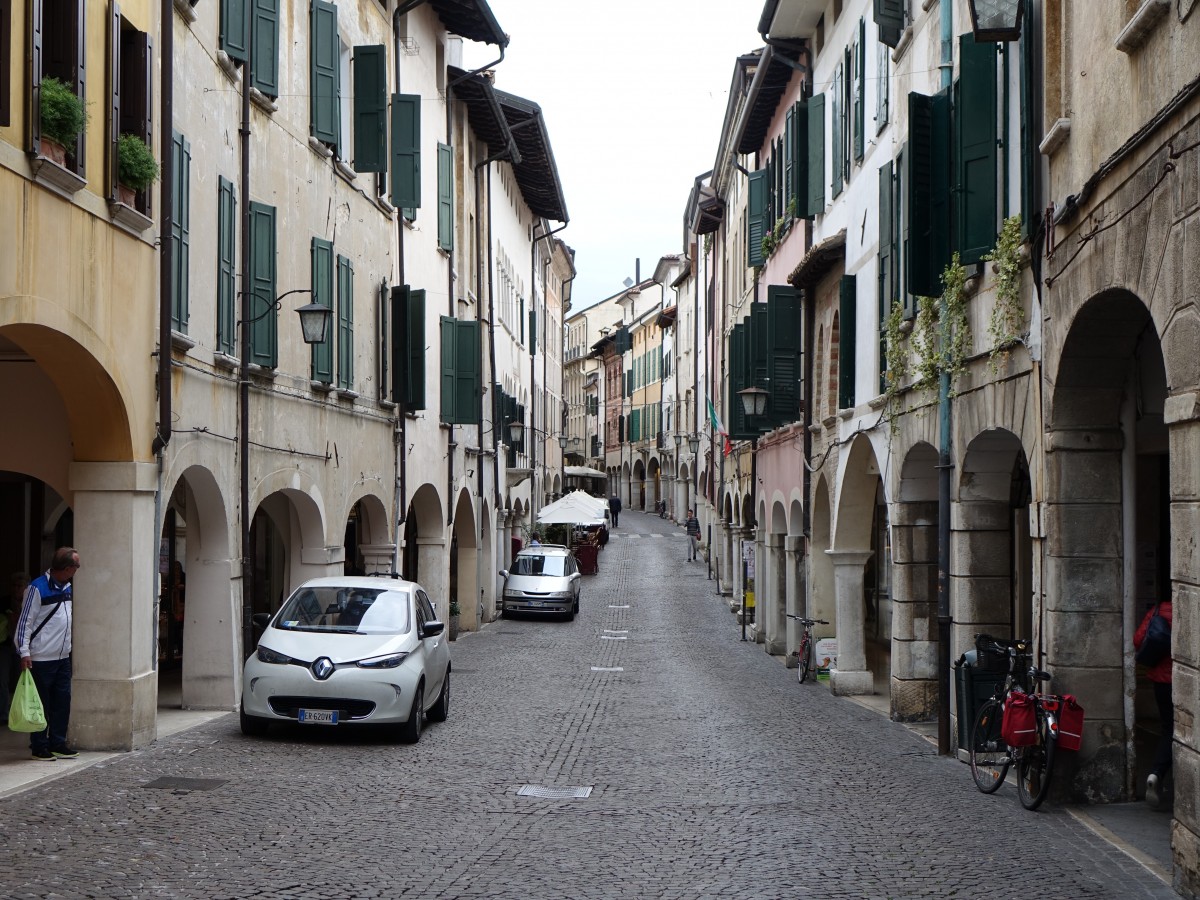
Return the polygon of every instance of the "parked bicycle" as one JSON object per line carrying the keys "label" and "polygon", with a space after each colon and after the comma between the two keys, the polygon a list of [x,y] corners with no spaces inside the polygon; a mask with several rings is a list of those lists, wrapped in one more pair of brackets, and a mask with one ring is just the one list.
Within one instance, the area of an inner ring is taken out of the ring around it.
{"label": "parked bicycle", "polygon": [[813,665],[814,640],[811,627],[816,624],[829,624],[827,620],[814,619],[791,614],[786,614],[788,618],[798,621],[802,627],[799,646],[795,653],[798,662],[797,671],[798,683],[804,683]]}
{"label": "parked bicycle", "polygon": [[1065,698],[1033,690],[1037,684],[1050,680],[1049,674],[1032,666],[1032,655],[1026,640],[1003,640],[983,634],[976,636],[977,664],[982,668],[996,671],[1003,665],[1007,670],[1006,677],[993,696],[980,708],[971,732],[970,747],[970,766],[974,781],[981,792],[993,794],[1004,781],[1011,766],[1016,766],[1018,797],[1025,809],[1036,810],[1046,798],[1051,780],[1059,738],[1059,714]]}

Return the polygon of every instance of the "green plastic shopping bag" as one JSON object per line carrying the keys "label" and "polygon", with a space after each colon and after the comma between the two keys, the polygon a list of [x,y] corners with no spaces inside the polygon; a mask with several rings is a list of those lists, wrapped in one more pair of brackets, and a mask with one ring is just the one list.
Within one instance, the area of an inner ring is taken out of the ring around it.
{"label": "green plastic shopping bag", "polygon": [[44,709],[30,671],[26,668],[20,675],[10,709],[8,723],[11,731],[28,733],[43,731],[47,726]]}

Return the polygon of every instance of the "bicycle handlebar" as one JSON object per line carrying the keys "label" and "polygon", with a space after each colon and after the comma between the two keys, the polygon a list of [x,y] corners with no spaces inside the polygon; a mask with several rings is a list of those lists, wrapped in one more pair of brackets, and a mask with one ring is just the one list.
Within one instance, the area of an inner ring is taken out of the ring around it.
{"label": "bicycle handlebar", "polygon": [[801,622],[807,625],[820,624],[831,624],[826,620],[812,619],[797,615],[791,614],[785,614],[787,618],[793,619]]}

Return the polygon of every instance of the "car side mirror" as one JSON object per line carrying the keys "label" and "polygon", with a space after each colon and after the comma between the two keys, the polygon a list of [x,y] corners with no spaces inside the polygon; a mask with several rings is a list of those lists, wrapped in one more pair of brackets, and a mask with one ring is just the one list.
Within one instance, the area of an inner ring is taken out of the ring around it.
{"label": "car side mirror", "polygon": [[508,574],[507,570],[499,570],[499,576],[503,578],[507,578]]}
{"label": "car side mirror", "polygon": [[252,621],[254,625],[261,629],[265,630],[269,624],[271,617],[271,615],[267,613],[257,613],[252,616]]}
{"label": "car side mirror", "polygon": [[425,623],[422,629],[421,638],[433,637],[443,633],[446,624],[437,620],[430,620]]}

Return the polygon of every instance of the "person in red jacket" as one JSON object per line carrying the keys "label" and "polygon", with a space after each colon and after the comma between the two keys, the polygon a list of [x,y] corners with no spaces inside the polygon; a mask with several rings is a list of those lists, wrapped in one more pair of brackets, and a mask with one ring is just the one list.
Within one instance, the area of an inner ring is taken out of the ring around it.
{"label": "person in red jacket", "polygon": [[[1151,772],[1147,780],[1145,799],[1150,805],[1157,808],[1162,802],[1163,780],[1171,768],[1174,715],[1172,691],[1172,656],[1169,652],[1158,662],[1146,669],[1146,676],[1152,683],[1161,723],[1160,737]],[[1172,624],[1172,605],[1169,598],[1147,611],[1134,636],[1134,650],[1140,649],[1147,633],[1150,621],[1156,610],[1168,623]]]}

